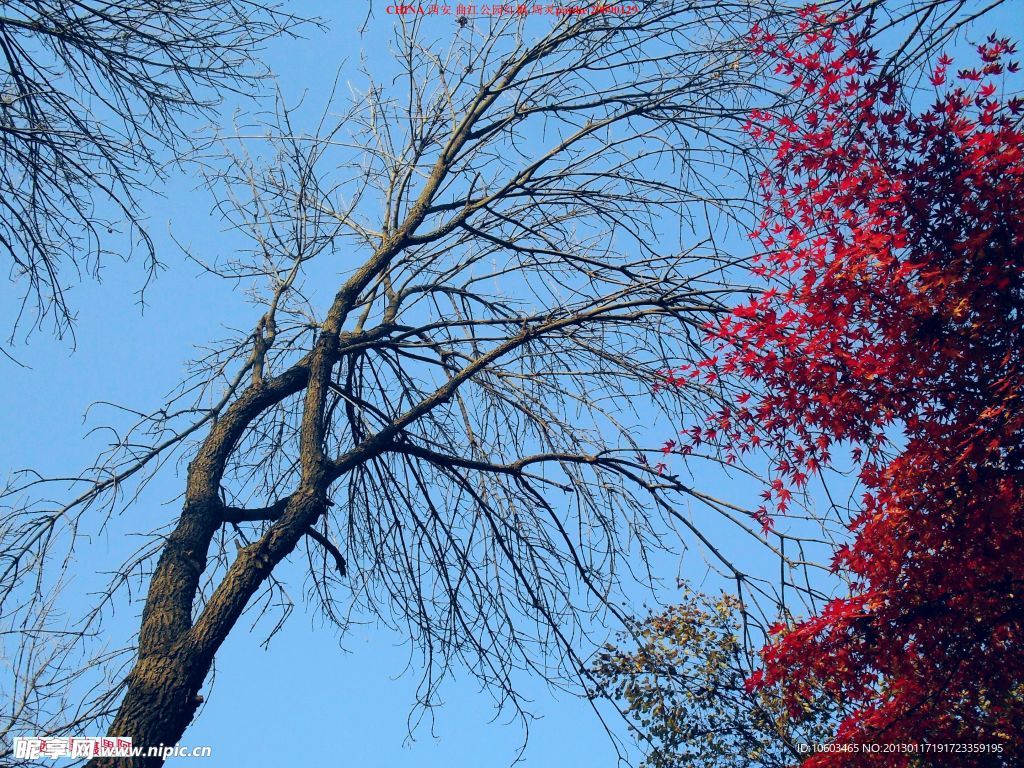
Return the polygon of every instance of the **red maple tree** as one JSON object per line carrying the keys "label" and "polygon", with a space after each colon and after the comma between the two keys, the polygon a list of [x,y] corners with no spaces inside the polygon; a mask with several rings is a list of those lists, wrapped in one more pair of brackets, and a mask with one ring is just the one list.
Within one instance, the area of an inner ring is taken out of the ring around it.
{"label": "red maple tree", "polygon": [[792,493],[833,461],[833,453],[853,454],[865,494],[849,520],[851,543],[838,550],[833,564],[853,581],[851,592],[795,626],[776,626],[749,687],[779,686],[796,718],[812,689],[842,698],[854,713],[842,720],[829,751],[808,758],[807,766],[1012,765],[1024,742],[1024,414],[1020,400],[1024,387],[1024,137],[1021,100],[998,97],[1015,66],[1010,42],[994,38],[979,48],[980,63],[945,83],[951,60],[942,56],[932,76],[938,100],[925,110],[911,106],[919,95],[879,69],[877,57],[856,27],[809,8],[796,42],[756,28],[751,36],[758,55],[777,59],[777,72],[805,94],[804,109],[794,114],[755,113],[747,129],[755,141],[774,150],[774,165],[761,179],[765,213],[753,237],[764,248],[754,270],[770,288],[708,329],[718,352],[705,366],[667,371],[665,385],[725,377],[739,382],[745,391],[707,425],[690,431],[687,444],[717,443],[733,458],[758,447],[774,456],[774,479],[757,516],[766,528],[786,509]]}

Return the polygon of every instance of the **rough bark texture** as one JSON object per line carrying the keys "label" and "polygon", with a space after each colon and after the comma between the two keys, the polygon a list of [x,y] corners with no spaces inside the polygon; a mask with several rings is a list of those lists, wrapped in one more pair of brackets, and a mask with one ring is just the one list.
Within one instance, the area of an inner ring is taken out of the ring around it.
{"label": "rough bark texture", "polygon": [[[169,535],[149,586],[140,630],[138,660],[126,680],[126,694],[109,731],[111,735],[132,737],[134,746],[146,747],[178,744],[202,700],[199,693],[215,655],[251,595],[275,565],[294,546],[302,531],[272,549],[262,540],[241,551],[229,575],[209,603],[204,617],[219,594],[220,621],[193,626],[193,608],[212,538],[225,519],[226,511],[217,494],[227,458],[249,422],[268,406],[301,389],[308,382],[308,369],[304,360],[279,377],[251,385],[226,412],[224,418],[213,427],[189,468],[185,506],[175,529]],[[164,764],[161,757],[105,758],[91,760],[90,768],[117,766],[146,768]],[[286,505],[284,515],[310,516],[309,505],[295,502]]]}

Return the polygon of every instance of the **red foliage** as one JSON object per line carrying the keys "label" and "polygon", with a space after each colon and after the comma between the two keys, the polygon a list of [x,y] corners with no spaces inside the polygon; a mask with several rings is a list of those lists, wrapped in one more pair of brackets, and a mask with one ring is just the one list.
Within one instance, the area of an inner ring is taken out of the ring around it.
{"label": "red foliage", "polygon": [[[747,127],[752,138],[775,151],[775,166],[760,179],[766,214],[753,236],[766,249],[754,269],[772,288],[709,328],[717,346],[717,364],[668,372],[666,384],[738,375],[751,391],[706,428],[687,433],[691,441],[724,444],[735,455],[762,446],[774,451],[776,477],[757,516],[767,528],[773,512],[784,513],[792,491],[832,461],[832,450],[852,450],[866,493],[850,524],[853,542],[837,551],[834,565],[853,578],[853,592],[797,626],[778,630],[764,652],[764,667],[751,686],[780,685],[797,716],[806,691],[823,687],[856,708],[837,729],[835,745],[930,743],[1000,744],[1004,753],[909,754],[836,752],[814,755],[806,766],[990,765],[1008,765],[1024,751],[1024,575],[1024,326],[1024,144],[1020,100],[997,98],[1005,73],[1016,71],[1009,42],[992,38],[980,50],[980,67],[963,71],[930,108],[914,113],[898,80],[877,74],[876,57],[851,24],[822,26],[825,19],[810,9],[796,45],[755,28],[752,41],[813,105],[797,117],[758,112]],[[943,84],[951,59],[941,58],[931,80]]]}

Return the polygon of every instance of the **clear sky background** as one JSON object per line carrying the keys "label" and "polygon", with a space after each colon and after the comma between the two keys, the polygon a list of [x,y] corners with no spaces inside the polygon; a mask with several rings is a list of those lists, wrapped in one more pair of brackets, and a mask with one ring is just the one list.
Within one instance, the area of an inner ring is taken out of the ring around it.
{"label": "clear sky background", "polygon": [[[269,628],[260,624],[252,634],[244,617],[219,654],[212,694],[181,743],[214,747],[211,761],[170,760],[169,765],[203,764],[226,768],[260,768],[300,762],[331,766],[489,767],[511,765],[524,741],[524,730],[506,715],[496,715],[491,697],[466,673],[444,687],[445,705],[424,719],[408,740],[417,675],[401,637],[374,625],[355,627],[343,640],[300,607],[266,650],[259,646]],[[145,409],[155,406],[180,379],[195,345],[222,335],[224,326],[252,327],[253,315],[229,283],[202,277],[198,266],[185,260],[169,234],[202,256],[228,252],[238,244],[210,211],[213,201],[189,173],[175,173],[143,202],[160,257],[168,267],[148,293],[144,313],[136,301],[144,277],[139,265],[107,260],[101,284],[86,282],[69,295],[79,311],[76,349],[38,332],[13,350],[27,368],[0,361],[0,401],[5,404],[0,433],[0,471],[30,466],[46,474],[66,474],[88,464],[105,442],[102,434],[87,430],[117,416],[95,409],[87,424],[82,417],[90,403],[102,400]],[[386,55],[384,44],[389,23],[384,3],[375,3],[377,19],[367,38],[356,35],[364,5],[303,1],[289,4],[296,12],[321,14],[329,26],[326,32],[309,31],[306,41],[279,40],[268,47],[265,60],[276,74],[282,94],[291,102],[307,91],[308,104],[322,104],[340,66],[354,78],[361,47],[374,56]],[[550,690],[541,680],[522,678],[535,715],[522,759],[531,768],[617,765],[612,743],[587,701]],[[125,520],[78,552],[82,583],[106,560],[114,567],[126,549],[120,531],[146,531],[173,519],[177,513],[180,476],[166,471]],[[755,506],[756,487],[709,471],[700,481],[736,501]],[[695,553],[680,560],[665,558],[665,581],[673,583],[679,570],[697,582],[707,573],[703,560]],[[140,602],[117,612],[106,625],[116,641],[138,630]],[[8,322],[13,294],[3,286],[1,321]],[[756,548],[734,540],[736,552],[759,558]],[[670,424],[650,441],[670,438]],[[431,23],[452,25],[451,16]]]}

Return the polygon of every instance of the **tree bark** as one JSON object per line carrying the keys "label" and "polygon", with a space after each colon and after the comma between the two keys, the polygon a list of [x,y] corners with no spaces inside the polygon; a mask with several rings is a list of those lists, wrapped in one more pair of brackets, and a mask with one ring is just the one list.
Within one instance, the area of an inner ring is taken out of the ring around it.
{"label": "tree bark", "polygon": [[[214,591],[196,622],[169,644],[165,638],[179,629],[175,596],[191,577],[198,559],[181,555],[188,548],[177,544],[191,533],[203,538],[210,529],[194,523],[195,512],[186,511],[170,539],[153,578],[144,616],[138,661],[127,678],[127,691],[110,730],[110,735],[133,738],[133,747],[147,748],[176,745],[202,702],[199,694],[215,656],[248,603],[278,563],[294,550],[305,530],[327,511],[328,500],[317,484],[293,493],[282,515],[260,540],[240,550],[224,579]],[[159,768],[164,762],[162,755],[132,757],[97,757],[88,763],[86,768]],[[182,578],[180,583],[167,582],[171,578]],[[200,553],[205,565],[206,548]],[[214,531],[219,517],[214,517]]]}

